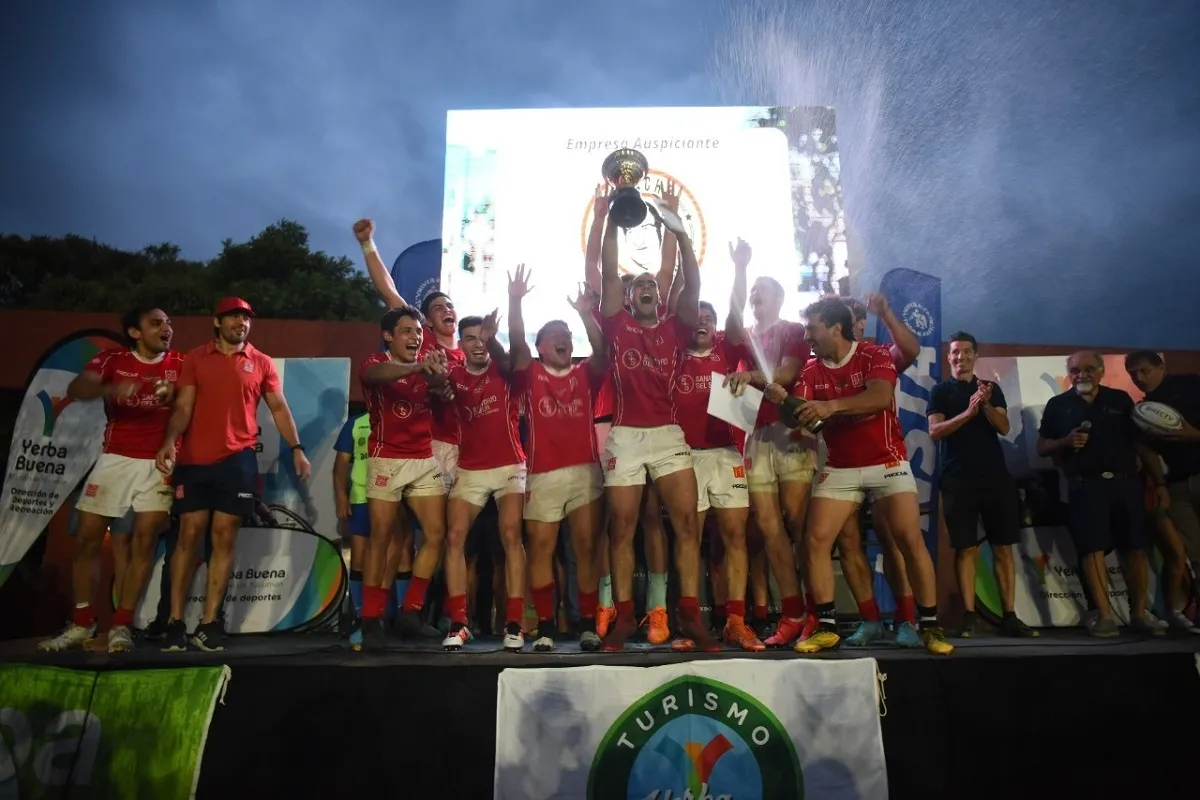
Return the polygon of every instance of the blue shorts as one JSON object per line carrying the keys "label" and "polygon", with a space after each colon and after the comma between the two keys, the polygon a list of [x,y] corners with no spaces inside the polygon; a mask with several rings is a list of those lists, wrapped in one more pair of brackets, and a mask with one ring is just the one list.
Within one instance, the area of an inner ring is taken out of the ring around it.
{"label": "blue shorts", "polygon": [[346,523],[346,529],[349,535],[353,536],[370,537],[370,517],[367,503],[353,504],[350,507],[350,516]]}

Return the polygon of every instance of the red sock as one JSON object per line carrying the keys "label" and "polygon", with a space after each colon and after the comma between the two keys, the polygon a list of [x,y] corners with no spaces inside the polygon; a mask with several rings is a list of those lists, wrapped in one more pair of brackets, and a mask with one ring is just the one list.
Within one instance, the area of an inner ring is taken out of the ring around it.
{"label": "red sock", "polygon": [[806,606],[805,611],[809,611],[815,608],[815,604],[812,596],[810,592],[804,592],[804,598]]}
{"label": "red sock", "polygon": [[362,617],[366,620],[373,620],[382,618],[388,597],[388,592],[381,586],[363,586],[363,604]]}
{"label": "red sock", "polygon": [[858,607],[861,619],[868,622],[880,622],[880,613],[875,599],[873,597],[858,603]]}
{"label": "red sock", "polygon": [[403,600],[402,611],[419,611],[423,608],[430,579],[414,575],[410,580]]}
{"label": "red sock", "polygon": [[539,621],[544,621],[553,620],[555,616],[555,585],[552,583],[545,586],[532,588],[532,595],[533,604],[537,614]]}
{"label": "red sock", "polygon": [[755,605],[753,609],[754,615],[754,619],[759,620],[766,620],[768,617],[768,605]]}
{"label": "red sock", "polygon": [[736,616],[741,618],[745,617],[746,606],[744,600],[728,600],[725,604],[725,614],[730,617]]}
{"label": "red sock", "polygon": [[525,610],[525,599],[523,596],[507,597],[506,610],[506,623],[512,623],[521,624],[524,618]]}
{"label": "red sock", "polygon": [[95,612],[93,607],[89,605],[77,606],[73,609],[72,620],[75,625],[86,628],[91,627],[95,622]]}
{"label": "red sock", "polygon": [[678,603],[678,610],[682,615],[693,616],[699,616],[700,609],[697,597],[680,597]]}
{"label": "red sock", "polygon": [[916,608],[914,598],[912,594],[903,596],[898,600],[895,615],[895,620],[899,622],[907,622],[916,625]]}
{"label": "red sock", "polygon": [[467,607],[467,598],[466,594],[449,597],[446,601],[446,606],[445,611],[451,622],[463,625],[468,624]]}
{"label": "red sock", "polygon": [[798,619],[804,616],[805,610],[804,599],[799,594],[783,597],[781,602],[782,608],[782,616],[791,619]]}
{"label": "red sock", "polygon": [[625,618],[632,618],[634,615],[634,602],[630,599],[625,601],[617,601],[616,604],[617,615],[618,619]]}
{"label": "red sock", "polygon": [[119,608],[114,611],[112,619],[112,624],[114,627],[119,626],[128,626],[132,625],[133,619],[133,609]]}
{"label": "red sock", "polygon": [[580,612],[581,619],[594,619],[596,609],[599,604],[599,591],[586,592],[580,591],[578,593]]}

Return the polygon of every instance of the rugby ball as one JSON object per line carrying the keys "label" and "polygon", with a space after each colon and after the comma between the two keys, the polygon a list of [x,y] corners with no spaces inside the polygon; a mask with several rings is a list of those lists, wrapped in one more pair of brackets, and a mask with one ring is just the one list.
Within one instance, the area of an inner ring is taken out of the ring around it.
{"label": "rugby ball", "polygon": [[1136,404],[1132,413],[1133,422],[1143,431],[1151,435],[1162,436],[1182,431],[1184,426],[1183,416],[1175,409],[1163,403],[1147,401]]}

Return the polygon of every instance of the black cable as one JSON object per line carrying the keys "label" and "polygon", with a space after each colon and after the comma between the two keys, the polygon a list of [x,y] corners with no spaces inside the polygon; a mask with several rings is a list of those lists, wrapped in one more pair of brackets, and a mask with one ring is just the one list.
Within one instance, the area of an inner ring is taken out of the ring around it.
{"label": "black cable", "polygon": [[91,709],[93,705],[99,679],[101,672],[93,670],[93,683],[89,695],[84,717],[67,775],[67,779],[63,785],[61,797],[65,800],[69,798],[76,779],[75,772],[83,745],[83,739],[86,734],[88,723],[91,717]]}

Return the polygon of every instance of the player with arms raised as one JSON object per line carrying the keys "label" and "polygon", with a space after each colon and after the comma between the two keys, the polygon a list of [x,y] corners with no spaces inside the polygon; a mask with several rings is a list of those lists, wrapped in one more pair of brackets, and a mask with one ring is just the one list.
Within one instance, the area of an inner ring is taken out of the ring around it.
{"label": "player with arms raised", "polygon": [[39,644],[42,650],[60,650],[81,647],[95,634],[95,614],[92,602],[94,568],[103,539],[113,520],[122,518],[131,508],[135,513],[131,544],[126,537],[114,537],[113,546],[118,604],[107,643],[109,652],[124,652],[134,648],[130,632],[134,610],[149,577],[157,537],[166,525],[174,496],[169,481],[155,466],[155,456],[165,433],[184,356],[168,347],[172,337],[172,324],[164,311],[156,308],[135,310],[123,317],[122,325],[131,347],[109,349],[96,354],[67,388],[68,397],[77,400],[103,399],[108,422],[104,430],[103,452],[87,477],[77,505],[78,518],[72,574],[76,602],[71,623],[62,633]]}
{"label": "player with arms raised", "polygon": [[572,365],[573,335],[565,321],[555,320],[544,324],[534,339],[539,358],[535,360],[527,344],[521,302],[530,290],[529,275],[521,265],[509,282],[509,315],[510,360],[514,383],[522,398],[528,421],[529,478],[524,511],[529,578],[539,629],[534,651],[551,651],[556,630],[554,596],[554,554],[562,521],[566,520],[576,561],[580,616],[580,648],[588,652],[599,649],[601,642],[595,628],[595,613],[598,606],[598,563],[595,556],[596,538],[602,523],[603,477],[600,468],[592,420],[593,397],[607,372],[606,350],[586,290],[573,303],[587,330],[592,346],[591,359]]}
{"label": "player with arms raised", "polygon": [[694,249],[678,217],[668,210],[651,206],[678,239],[683,284],[676,313],[659,320],[660,290],[653,274],[640,274],[633,280],[631,310],[625,307],[625,289],[618,270],[618,227],[608,219],[601,249],[602,276],[601,323],[614,378],[614,422],[605,445],[603,463],[610,516],[610,539],[618,618],[603,644],[604,651],[619,651],[637,626],[633,613],[634,535],[647,473],[654,482],[666,506],[675,534],[675,559],[680,583],[679,618],[681,632],[706,650],[721,649],[702,623],[699,611],[700,557],[696,486],[691,454],[676,418],[672,388],[682,354],[690,342],[699,316],[700,275]]}
{"label": "player with arms raised", "polygon": [[498,315],[495,311],[486,318],[466,317],[459,322],[459,336],[466,358],[465,364],[451,367],[448,374],[455,405],[461,425],[470,428],[470,435],[461,442],[458,473],[448,503],[448,528],[445,573],[447,588],[447,612],[452,626],[442,645],[448,650],[459,650],[471,637],[467,614],[468,576],[465,548],[469,532],[489,499],[496,499],[499,535],[504,549],[506,602],[504,649],[517,652],[525,647],[522,626],[525,611],[526,557],[521,533],[526,485],[525,455],[520,441],[518,398],[511,385],[508,358],[495,338]]}
{"label": "player with arms raised", "polygon": [[364,647],[381,649],[385,636],[382,622],[388,597],[386,574],[388,544],[399,519],[401,502],[406,502],[423,531],[423,542],[413,562],[413,572],[396,625],[402,635],[441,635],[421,623],[419,613],[425,602],[427,586],[439,563],[445,531],[446,502],[441,470],[433,456],[431,428],[432,405],[440,401],[436,393],[444,388],[445,356],[435,350],[418,359],[422,342],[422,320],[418,311],[402,305],[383,314],[380,327],[388,350],[369,356],[358,371],[372,427],[368,445],[367,503],[370,520],[370,537],[363,579],[363,619]]}
{"label": "player with arms raised", "polygon": [[[823,433],[827,448],[827,463],[814,486],[804,545],[806,575],[814,599],[818,628],[810,637],[795,644],[796,652],[813,653],[837,647],[841,641],[836,628],[832,550],[838,534],[869,494],[874,500],[874,512],[884,519],[902,553],[915,590],[922,639],[930,653],[947,654],[954,651],[937,623],[936,582],[933,564],[922,537],[917,489],[910,467],[895,404],[896,369],[889,349],[856,341],[852,311],[839,298],[825,298],[806,309],[806,337],[816,357],[803,370],[793,393],[807,401],[800,410],[799,420],[805,427],[827,419]],[[770,385],[767,392],[768,399],[779,404],[789,395],[780,385]]]}

